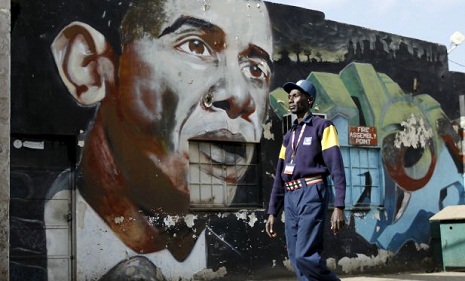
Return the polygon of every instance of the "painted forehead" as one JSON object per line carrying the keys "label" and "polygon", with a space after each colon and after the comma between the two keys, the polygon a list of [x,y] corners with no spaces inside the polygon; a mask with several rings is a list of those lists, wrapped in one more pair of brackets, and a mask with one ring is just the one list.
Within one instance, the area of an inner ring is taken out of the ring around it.
{"label": "painted forehead", "polygon": [[[268,13],[264,4],[260,1],[249,1],[213,0],[209,1],[187,0],[174,0],[170,1],[160,0],[140,0],[129,9],[123,21],[121,30],[122,34],[122,43],[124,45],[134,40],[146,37],[156,38],[163,34],[169,33],[181,27],[192,23],[192,27],[196,28],[201,27],[199,23],[203,23],[204,27],[216,31],[221,30],[226,35],[234,36],[237,44],[240,40],[242,45],[248,45],[253,42],[257,42],[260,48],[271,54],[272,48],[271,30]],[[164,6],[164,10],[159,8]]]}
{"label": "painted forehead", "polygon": [[171,4],[167,4],[166,12],[167,20],[166,25],[172,25],[172,22],[183,16],[200,19],[211,24],[216,26],[225,32],[226,35],[231,37],[230,41],[234,41],[235,44],[249,45],[252,42],[258,42],[261,48],[271,53],[271,47],[272,43],[271,34],[271,26],[269,16],[267,12],[266,7],[261,1],[253,1],[245,0],[241,1],[233,0],[216,0],[204,1],[192,0],[188,1],[182,0],[176,0]]}

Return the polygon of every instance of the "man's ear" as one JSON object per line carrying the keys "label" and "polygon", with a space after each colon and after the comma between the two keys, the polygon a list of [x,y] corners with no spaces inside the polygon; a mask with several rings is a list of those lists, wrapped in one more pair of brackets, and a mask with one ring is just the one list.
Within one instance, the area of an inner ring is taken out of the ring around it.
{"label": "man's ear", "polygon": [[307,100],[308,98],[308,103],[310,107],[311,108],[313,104],[314,100],[314,98],[309,96],[308,96]]}
{"label": "man's ear", "polygon": [[90,105],[99,102],[105,97],[106,89],[109,85],[114,83],[115,79],[116,58],[111,47],[102,34],[87,24],[79,22],[73,22],[64,28],[56,37],[51,46],[51,50],[61,78],[71,94],[81,105]]}

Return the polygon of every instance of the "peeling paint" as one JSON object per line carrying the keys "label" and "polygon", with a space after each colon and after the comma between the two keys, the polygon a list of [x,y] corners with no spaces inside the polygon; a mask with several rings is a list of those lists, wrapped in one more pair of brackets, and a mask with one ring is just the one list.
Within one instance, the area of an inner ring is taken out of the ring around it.
{"label": "peeling paint", "polygon": [[395,147],[399,148],[403,145],[405,147],[424,148],[429,140],[433,137],[433,132],[431,128],[425,123],[424,119],[420,116],[416,116],[412,113],[407,119],[407,120],[402,122],[401,125],[404,129],[396,134],[394,143]]}
{"label": "peeling paint", "polygon": [[275,176],[275,174],[268,171],[266,171],[266,175],[270,177],[274,180]]}
{"label": "peeling paint", "polygon": [[197,215],[189,214],[185,216],[184,219],[185,222],[188,227],[191,228],[194,226],[195,222],[198,218],[198,216]]}
{"label": "peeling paint", "polygon": [[243,210],[235,213],[237,220],[241,220],[245,222],[247,222],[250,227],[254,227],[255,223],[259,220],[258,219],[256,215],[255,212],[248,213],[250,212],[246,211]]}
{"label": "peeling paint", "polygon": [[118,217],[116,217],[114,218],[114,222],[117,224],[122,224],[124,221],[124,217],[122,216]]}
{"label": "peeling paint", "polygon": [[282,262],[285,268],[293,272],[294,272],[294,269],[292,265],[290,260],[287,258],[282,261],[284,262]]}
{"label": "peeling paint", "polygon": [[274,135],[275,134],[271,133],[271,129],[272,125],[271,122],[269,122],[265,124],[262,124],[263,130],[263,135],[264,139],[271,140],[275,140]]}
{"label": "peeling paint", "polygon": [[217,213],[218,218],[226,218],[228,214],[226,213]]}
{"label": "peeling paint", "polygon": [[220,267],[217,271],[213,271],[212,269],[205,269],[200,271],[195,274],[194,275],[194,280],[212,280],[220,277],[224,277],[227,273],[227,269],[223,266],[224,267]]}
{"label": "peeling paint", "polygon": [[328,258],[326,261],[328,268],[333,271],[337,270],[337,262],[335,258]]}
{"label": "peeling paint", "polygon": [[247,213],[243,211],[238,211],[240,212],[236,212],[236,216],[238,220],[247,220]]}
{"label": "peeling paint", "polygon": [[352,258],[346,257],[339,260],[338,265],[341,266],[343,271],[348,274],[356,272],[363,272],[365,268],[375,267],[380,266],[386,266],[386,261],[394,255],[392,252],[380,249],[378,251],[378,255],[374,256],[367,256],[363,254],[357,254],[357,257]]}
{"label": "peeling paint", "polygon": [[164,225],[168,227],[175,226],[176,222],[180,219],[179,218],[178,216],[166,216],[164,219]]}
{"label": "peeling paint", "polygon": [[429,250],[430,246],[428,244],[422,243],[415,243],[415,248],[416,246],[417,251],[424,250]]}
{"label": "peeling paint", "polygon": [[253,212],[248,216],[249,220],[249,223],[248,223],[250,227],[253,227],[258,220],[256,216],[255,212]]}

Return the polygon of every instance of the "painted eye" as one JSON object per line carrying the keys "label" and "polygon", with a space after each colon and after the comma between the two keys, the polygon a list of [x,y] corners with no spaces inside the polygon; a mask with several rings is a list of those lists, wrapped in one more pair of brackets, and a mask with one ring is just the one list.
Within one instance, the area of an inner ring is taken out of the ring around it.
{"label": "painted eye", "polygon": [[260,63],[250,62],[249,64],[245,65],[242,69],[246,76],[253,79],[258,79],[263,80],[268,79],[270,72],[269,68],[266,64],[262,63]]}
{"label": "painted eye", "polygon": [[255,77],[259,78],[264,75],[264,74],[261,69],[257,66],[256,65],[252,65],[251,67],[250,65],[250,72],[253,77]]}
{"label": "painted eye", "polygon": [[201,40],[197,39],[189,39],[176,46],[176,49],[180,50],[180,51],[200,57],[213,57],[213,55],[208,45]]}

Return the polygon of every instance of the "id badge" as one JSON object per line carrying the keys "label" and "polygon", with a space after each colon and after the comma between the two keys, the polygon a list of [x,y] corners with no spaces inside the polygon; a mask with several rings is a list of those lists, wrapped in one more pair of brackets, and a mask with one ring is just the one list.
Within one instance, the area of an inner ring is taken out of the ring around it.
{"label": "id badge", "polygon": [[284,171],[284,174],[292,175],[295,167],[295,164],[293,163],[290,163],[286,164]]}

